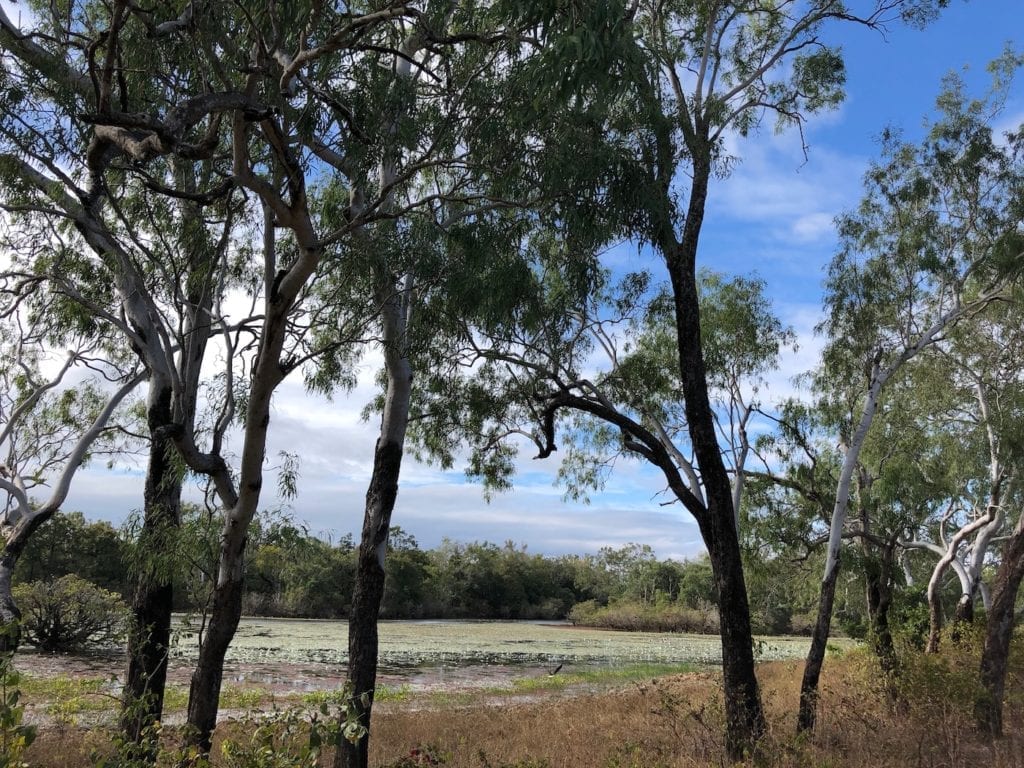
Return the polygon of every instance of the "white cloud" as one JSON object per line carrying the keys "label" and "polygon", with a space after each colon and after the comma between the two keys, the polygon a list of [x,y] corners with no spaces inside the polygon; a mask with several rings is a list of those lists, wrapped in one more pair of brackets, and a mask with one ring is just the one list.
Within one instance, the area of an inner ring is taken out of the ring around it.
{"label": "white cloud", "polygon": [[798,242],[806,243],[826,241],[833,236],[835,229],[834,225],[835,215],[830,213],[822,212],[814,212],[798,216],[792,223],[790,228],[793,236]]}

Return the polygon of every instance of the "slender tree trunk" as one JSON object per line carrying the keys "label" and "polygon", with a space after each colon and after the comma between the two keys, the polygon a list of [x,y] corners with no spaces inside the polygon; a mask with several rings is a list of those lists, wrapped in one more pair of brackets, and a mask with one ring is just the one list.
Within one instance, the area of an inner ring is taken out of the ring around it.
{"label": "slender tree trunk", "polygon": [[962,622],[973,623],[973,600],[978,588],[978,582],[973,579],[971,571],[955,559],[955,550],[945,553],[936,565],[930,578],[927,590],[927,599],[929,607],[929,637],[925,649],[925,653],[937,653],[940,645],[941,633],[944,623],[944,614],[941,603],[940,582],[947,568],[952,567],[960,581],[961,593],[954,617],[954,622]]}
{"label": "slender tree trunk", "polygon": [[871,382],[860,418],[845,453],[839,479],[831,521],[825,567],[820,590],[818,613],[802,679],[797,727],[798,732],[812,730],[815,724],[819,682],[831,626],[832,614],[841,558],[842,534],[846,523],[853,475],[858,463],[860,452],[874,418],[881,390],[895,367],[882,371],[876,362],[872,367]]}
{"label": "slender tree trunk", "polygon": [[937,653],[939,649],[942,626],[943,626],[944,618],[940,597],[937,592],[929,591],[928,595],[929,617],[929,634],[925,649],[925,653]]}
{"label": "slender tree trunk", "polygon": [[[244,557],[248,528],[257,510],[262,490],[264,465],[273,394],[291,368],[282,361],[282,352],[289,329],[289,317],[299,291],[316,269],[321,251],[312,241],[311,230],[303,228],[293,230],[302,246],[300,255],[283,274],[275,273],[276,247],[274,216],[265,202],[263,235],[266,272],[266,292],[262,330],[250,377],[251,385],[246,406],[237,485],[218,450],[213,456],[193,456],[197,468],[211,478],[224,509],[224,526],[222,530],[217,580],[208,624],[190,686],[186,742],[205,754],[209,752],[217,715],[225,655],[239,624],[244,586]],[[179,449],[189,450],[191,446],[178,443]]]}
{"label": "slender tree trunk", "polygon": [[975,716],[978,729],[994,737],[1002,736],[1002,712],[1009,653],[1015,618],[1015,604],[1020,584],[1024,575],[1024,515],[1004,549],[1003,558],[992,587],[992,603],[987,617],[986,634],[980,666],[980,681],[984,690],[975,703]]}
{"label": "slender tree trunk", "polygon": [[166,560],[169,541],[180,524],[181,486],[182,478],[176,461],[177,451],[167,432],[171,424],[171,386],[165,382],[158,383],[155,379],[151,380],[147,418],[151,437],[149,461],[144,492],[144,520],[138,544],[137,576],[131,603],[132,625],[128,641],[129,660],[122,700],[121,725],[126,737],[141,748],[140,757],[152,759],[156,744],[143,744],[147,729],[161,719],[166,682],[173,596],[171,570]]}
{"label": "slender tree trunk", "polygon": [[352,695],[351,704],[360,723],[368,732],[354,743],[343,739],[334,764],[346,768],[366,768],[368,763],[369,732],[376,681],[378,653],[378,616],[384,592],[385,580],[384,566],[390,519],[396,498],[403,448],[390,442],[378,446],[375,452],[374,471],[368,491],[361,542],[358,551],[356,578],[349,624],[348,647],[349,663],[346,683]]}
{"label": "slender tree trunk", "polygon": [[818,687],[829,635],[836,588],[839,573],[840,559],[837,556],[822,582],[819,599],[819,608],[801,682],[797,728],[799,732],[814,730],[816,722]]}
{"label": "slender tree trunk", "polygon": [[690,199],[681,240],[676,241],[670,225],[671,203],[666,197],[657,239],[666,262],[673,289],[680,371],[688,429],[701,475],[708,510],[698,522],[711,562],[720,598],[720,631],[722,642],[723,682],[726,716],[726,748],[731,759],[742,759],[752,751],[766,728],[754,666],[752,632],[733,499],[733,489],[722,461],[709,397],[701,337],[700,308],[696,277],[696,258],[711,168],[709,152],[695,153]]}
{"label": "slender tree trunk", "polygon": [[238,573],[238,578],[227,578],[215,588],[210,621],[205,632],[197,663],[192,675],[190,687],[185,740],[188,745],[198,747],[203,754],[209,753],[217,717],[222,681],[225,655],[237,629],[241,615],[244,582]]}
{"label": "slender tree trunk", "polygon": [[765,724],[755,669],[751,623],[740,549],[731,514],[712,514],[710,516],[712,525],[705,536],[719,597],[720,630],[723,665],[723,691],[725,700],[727,753],[735,760],[749,755],[764,732]]}
{"label": "slender tree trunk", "polygon": [[373,472],[368,490],[358,555],[348,640],[349,660],[346,684],[352,696],[350,703],[356,718],[366,731],[355,741],[343,740],[335,754],[335,768],[367,768],[371,719],[376,680],[378,649],[377,622],[385,588],[385,562],[390,523],[396,500],[411,402],[412,370],[405,350],[412,288],[407,284],[396,292],[390,285],[382,303],[382,321],[386,369],[388,381],[380,434],[375,450]]}
{"label": "slender tree trunk", "polygon": [[889,622],[889,615],[892,599],[893,546],[888,544],[874,562],[870,561],[865,574],[867,603],[870,622],[870,634],[872,649],[878,659],[884,679],[883,684],[890,702],[894,704],[898,701],[898,689],[896,683],[898,672],[898,662]]}
{"label": "slender tree trunk", "polygon": [[884,564],[876,569],[869,569],[867,575],[867,599],[870,621],[870,627],[873,650],[880,660],[884,671],[891,672],[895,670],[895,654],[889,619],[889,610],[891,606],[892,588],[889,571]]}

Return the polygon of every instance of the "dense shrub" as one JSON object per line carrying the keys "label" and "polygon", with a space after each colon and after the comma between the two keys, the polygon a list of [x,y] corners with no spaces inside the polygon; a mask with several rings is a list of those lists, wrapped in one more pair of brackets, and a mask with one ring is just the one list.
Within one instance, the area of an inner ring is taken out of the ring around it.
{"label": "dense shrub", "polygon": [[89,647],[109,644],[119,638],[123,631],[126,614],[126,606],[117,594],[101,588],[77,576],[68,574],[52,581],[37,581],[14,588],[14,597],[22,612],[21,624],[24,640],[43,652],[70,652]]}
{"label": "dense shrub", "polygon": [[794,635],[810,636],[812,633],[817,620],[817,612],[811,611],[791,615],[789,632]]}
{"label": "dense shrub", "polygon": [[672,632],[704,634],[716,634],[719,629],[719,619],[717,609],[709,603],[693,609],[676,603],[647,604],[633,601],[614,601],[604,607],[591,600],[575,605],[570,612],[569,618],[574,624],[600,628],[633,631]]}

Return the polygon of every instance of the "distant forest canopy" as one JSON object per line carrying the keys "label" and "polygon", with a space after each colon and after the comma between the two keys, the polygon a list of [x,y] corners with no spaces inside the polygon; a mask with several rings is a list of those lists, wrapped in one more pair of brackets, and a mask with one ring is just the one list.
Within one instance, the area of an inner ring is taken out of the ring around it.
{"label": "distant forest canopy", "polygon": [[[708,557],[682,561],[657,559],[649,546],[632,543],[619,548],[603,547],[598,554],[548,556],[527,552],[526,545],[444,541],[438,548],[422,550],[414,537],[396,526],[391,530],[382,618],[550,619],[618,629],[702,632],[717,632],[717,599]],[[288,517],[264,513],[253,522],[249,540],[244,611],[247,615],[315,618],[347,618],[351,605],[357,555],[351,534],[327,542]],[[106,521],[89,521],[79,512],[57,514],[33,536],[15,572],[18,583],[51,580],[70,573],[127,597],[131,591],[135,520],[117,529]],[[813,624],[820,559],[768,558],[748,557],[750,599],[756,631],[763,634],[808,634]],[[177,611],[203,612],[217,560],[219,523],[198,507],[186,507],[186,522],[167,555],[182,566],[175,569]],[[839,593],[836,612],[845,633],[861,637],[868,629],[863,580],[853,571]],[[904,591],[896,620],[916,634],[927,632],[927,609],[922,588]]]}

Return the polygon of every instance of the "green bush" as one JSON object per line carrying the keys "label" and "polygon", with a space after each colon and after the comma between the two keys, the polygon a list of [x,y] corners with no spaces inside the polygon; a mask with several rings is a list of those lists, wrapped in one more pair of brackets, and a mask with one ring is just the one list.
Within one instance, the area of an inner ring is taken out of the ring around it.
{"label": "green bush", "polygon": [[21,626],[24,640],[43,652],[69,652],[97,646],[107,645],[120,639],[123,633],[127,611],[125,604],[117,594],[101,588],[77,576],[70,574],[51,581],[38,581],[16,587],[12,594],[22,613]]}
{"label": "green bush", "polygon": [[697,608],[690,608],[676,603],[648,604],[626,600],[611,601],[607,606],[602,606],[591,600],[575,605],[569,613],[569,620],[576,625],[619,630],[659,632],[675,632],[705,634],[718,633],[719,621],[717,609],[713,605],[706,603]]}

